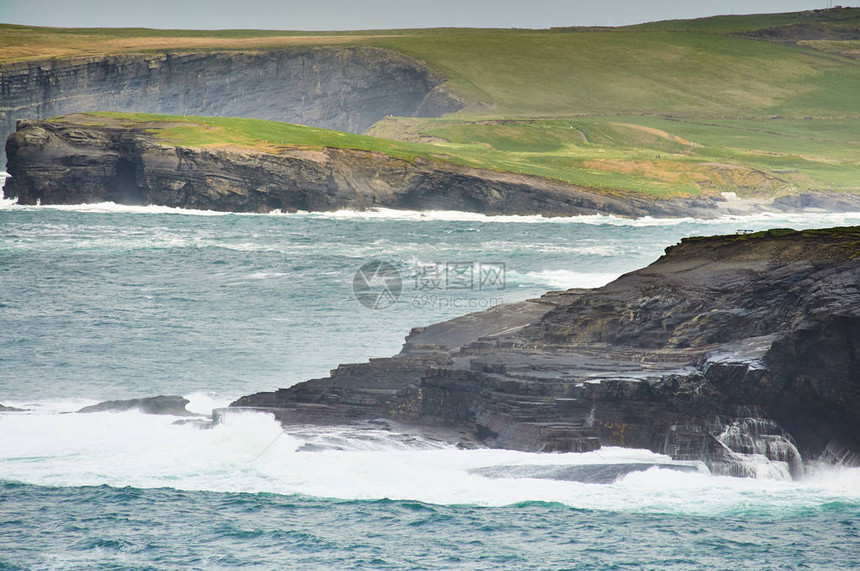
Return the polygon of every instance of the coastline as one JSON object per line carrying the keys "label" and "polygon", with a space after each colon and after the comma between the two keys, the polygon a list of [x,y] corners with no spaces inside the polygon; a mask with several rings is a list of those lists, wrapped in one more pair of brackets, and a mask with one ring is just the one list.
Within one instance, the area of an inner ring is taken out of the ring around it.
{"label": "coastline", "polygon": [[48,121],[21,121],[6,145],[10,178],[4,189],[8,198],[17,198],[19,204],[78,204],[112,202],[128,205],[150,205],[231,212],[316,211],[392,209],[410,211],[458,211],[494,215],[538,215],[546,217],[607,214],[631,218],[715,218],[769,212],[860,211],[860,194],[801,192],[765,198],[738,198],[730,193],[704,195],[688,198],[658,198],[602,191],[529,175],[490,171],[419,157],[408,160],[378,152],[328,148],[315,149],[289,148],[272,153],[238,148],[195,148],[169,144],[150,132],[158,123],[129,124],[110,119],[79,115]]}

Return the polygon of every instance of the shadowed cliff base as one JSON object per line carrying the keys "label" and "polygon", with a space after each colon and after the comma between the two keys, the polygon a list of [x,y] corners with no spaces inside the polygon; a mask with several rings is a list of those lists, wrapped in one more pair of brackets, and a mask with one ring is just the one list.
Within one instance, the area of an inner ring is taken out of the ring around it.
{"label": "shadowed cliff base", "polygon": [[269,410],[284,424],[357,424],[432,435],[467,447],[486,446],[531,451],[581,452],[611,446],[649,449],[685,461],[704,461],[715,474],[782,477],[802,474],[804,461],[857,459],[860,448],[860,227],[805,231],[775,230],[748,235],[685,239],[654,264],[624,276],[602,288],[549,293],[540,298],[472,314],[411,332],[399,356],[339,367],[328,378],[309,381],[286,389],[243,397],[230,406]]}

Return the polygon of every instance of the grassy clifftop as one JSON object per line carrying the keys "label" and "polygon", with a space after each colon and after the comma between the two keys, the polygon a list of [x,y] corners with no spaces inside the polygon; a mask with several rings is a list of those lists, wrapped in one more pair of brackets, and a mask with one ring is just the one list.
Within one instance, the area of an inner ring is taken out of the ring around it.
{"label": "grassy clifftop", "polygon": [[767,121],[722,120],[715,123],[647,117],[593,117],[535,120],[390,119],[376,126],[374,137],[255,119],[174,116],[116,113],[93,113],[86,120],[77,115],[73,120],[99,123],[107,119],[143,126],[171,143],[189,146],[233,146],[274,153],[285,147],[346,148],[382,152],[405,159],[421,156],[468,166],[529,174],[594,188],[657,197],[689,196],[729,191],[744,195],[773,195],[801,188],[844,192],[856,189],[860,178],[860,120],[814,121],[820,131],[813,136],[804,135],[808,121],[771,120]]}
{"label": "grassy clifftop", "polygon": [[702,255],[725,262],[732,260],[747,262],[757,260],[782,263],[791,262],[806,262],[816,264],[842,263],[860,258],[860,227],[855,226],[797,231],[789,228],[781,228],[747,234],[723,236],[695,237],[683,238],[680,244],[667,248],[666,254],[661,261],[665,263]]}

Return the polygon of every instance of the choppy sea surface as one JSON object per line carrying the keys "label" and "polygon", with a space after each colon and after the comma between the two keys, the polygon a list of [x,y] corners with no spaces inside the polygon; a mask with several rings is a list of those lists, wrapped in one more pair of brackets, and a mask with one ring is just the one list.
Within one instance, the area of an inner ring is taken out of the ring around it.
{"label": "choppy sea surface", "polygon": [[[571,465],[669,461],[651,452],[608,448],[594,453],[541,455],[499,450],[460,450],[442,443],[378,431],[301,427],[284,432],[267,414],[235,413],[210,430],[139,412],[68,414],[102,400],[178,394],[191,399],[190,409],[204,414],[241,396],[327,375],[336,365],[395,354],[411,329],[500,303],[535,297],[551,289],[595,287],[649,263],[682,237],[781,227],[805,228],[860,224],[860,214],[767,215],[717,220],[627,220],[606,216],[555,219],[383,211],[368,213],[234,215],[105,204],[74,207],[24,207],[0,201],[0,403],[28,411],[0,414],[0,569],[341,569],[848,569],[860,566],[860,470],[814,467],[800,480],[740,479],[651,468],[602,484],[530,479],[486,478],[478,469],[490,466]],[[388,260],[402,276],[398,301],[385,309],[366,309],[353,295],[355,272],[368,260]]]}

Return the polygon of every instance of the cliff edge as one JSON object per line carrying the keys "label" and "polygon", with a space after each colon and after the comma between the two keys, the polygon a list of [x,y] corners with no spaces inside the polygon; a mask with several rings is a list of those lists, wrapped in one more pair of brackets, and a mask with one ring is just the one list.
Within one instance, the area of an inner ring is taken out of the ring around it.
{"label": "cliff edge", "polygon": [[346,208],[382,207],[415,210],[453,210],[485,213],[558,216],[603,213],[634,217],[647,215],[716,217],[719,203],[707,198],[665,200],[610,193],[534,176],[480,169],[422,156],[399,157],[383,152],[326,146],[287,145],[263,150],[239,146],[187,146],[174,144],[156,134],[160,129],[182,127],[182,121],[131,121],[106,116],[72,115],[44,121],[22,120],[6,143],[10,178],[4,190],[8,199],[17,197],[20,204],[72,204],[110,201],[124,204],[149,205],[240,212],[265,212],[273,210],[331,211]]}

